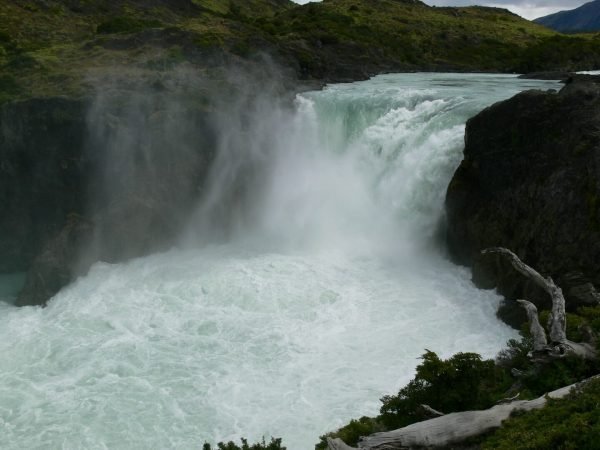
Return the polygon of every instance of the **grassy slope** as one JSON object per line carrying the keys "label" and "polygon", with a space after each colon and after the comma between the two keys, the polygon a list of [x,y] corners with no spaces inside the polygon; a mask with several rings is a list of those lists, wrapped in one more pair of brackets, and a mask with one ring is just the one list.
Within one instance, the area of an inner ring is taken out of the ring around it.
{"label": "grassy slope", "polygon": [[275,53],[302,77],[331,80],[359,78],[379,72],[397,70],[527,71],[531,70],[585,68],[600,63],[600,40],[597,35],[564,36],[499,9],[474,7],[464,8],[433,8],[414,0],[332,0],[300,6],[287,0],[123,0],[116,2],[93,0],[0,0],[0,102],[19,97],[81,94],[87,90],[86,80],[96,69],[119,65],[139,73],[161,70],[183,62],[205,67],[211,55],[222,54],[245,57],[260,49]]}
{"label": "grassy slope", "polygon": [[305,58],[308,64],[321,64],[327,73],[328,58],[348,63],[366,61],[385,70],[386,64],[391,69],[414,69],[484,71],[523,71],[553,69],[570,69],[582,66],[600,63],[599,41],[592,36],[564,36],[501,9],[476,7],[452,8],[433,8],[419,2],[384,0],[369,2],[354,0],[326,0],[322,3],[315,3],[281,12],[265,27],[279,39],[293,46],[303,62],[302,49],[306,51]]}
{"label": "grassy slope", "polygon": [[87,91],[86,80],[95,70],[112,66],[126,67],[138,75],[150,71],[162,70],[180,62],[205,59],[212,49],[222,49],[235,53],[240,43],[256,34],[256,30],[232,18],[232,14],[236,15],[270,17],[278,9],[284,9],[294,5],[288,0],[136,0],[123,0],[111,3],[98,0],[23,0],[17,3],[11,0],[0,0],[0,102],[17,97],[56,95],[77,95]]}
{"label": "grassy slope", "polygon": [[335,0],[293,9],[279,14],[275,20],[272,30],[279,38],[291,41],[295,39],[320,40],[322,45],[332,45],[349,41],[365,51],[384,53],[384,57],[418,67],[424,64],[443,64],[468,68],[492,69],[497,67],[496,59],[503,57],[494,51],[525,47],[544,37],[556,34],[547,29],[524,20],[503,10],[473,7],[467,8],[433,8],[425,5],[400,2],[392,0],[381,0],[369,3],[352,0]]}

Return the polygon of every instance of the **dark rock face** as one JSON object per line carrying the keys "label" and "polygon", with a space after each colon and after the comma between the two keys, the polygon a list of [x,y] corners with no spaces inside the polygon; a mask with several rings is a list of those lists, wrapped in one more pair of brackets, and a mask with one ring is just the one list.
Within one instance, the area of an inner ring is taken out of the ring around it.
{"label": "dark rock face", "polygon": [[69,213],[82,213],[84,202],[83,181],[88,171],[85,155],[82,151],[85,138],[85,104],[81,101],[56,98],[52,99],[40,99],[1,105],[0,114],[0,272],[14,272],[26,270],[48,240],[61,230]]}
{"label": "dark rock face", "polygon": [[518,78],[523,79],[548,80],[559,80],[565,83],[567,80],[575,75],[573,72],[548,71],[545,72],[533,72],[520,75]]}
{"label": "dark rock face", "polygon": [[90,241],[92,234],[92,224],[87,223],[78,216],[73,215],[67,219],[67,223],[57,236],[49,240],[45,247],[35,259],[27,274],[25,285],[19,294],[16,302],[17,306],[43,305],[63,287],[70,283],[76,276],[88,270],[90,261],[85,262],[81,257],[81,252]]}
{"label": "dark rock face", "polygon": [[95,261],[118,262],[168,248],[182,229],[201,190],[214,150],[213,136],[207,114],[201,106],[173,101],[168,93],[147,88],[141,93],[120,91],[89,102],[56,98],[4,104],[0,110],[0,266],[0,273],[27,271],[25,286],[17,298],[17,306],[42,305],[77,276],[84,274]]}
{"label": "dark rock face", "polygon": [[529,91],[489,107],[467,123],[464,157],[448,188],[446,202],[448,221],[447,241],[451,254],[460,263],[473,265],[474,280],[480,287],[491,288],[496,286],[509,302],[517,298],[527,298],[540,304],[549,301],[542,291],[526,282],[507,264],[492,257],[481,257],[478,252],[487,247],[502,246],[511,249],[528,264],[544,274],[552,276],[563,289],[569,308],[599,302],[596,288],[600,287],[600,131],[600,86],[595,79],[574,77],[559,93],[535,91]]}

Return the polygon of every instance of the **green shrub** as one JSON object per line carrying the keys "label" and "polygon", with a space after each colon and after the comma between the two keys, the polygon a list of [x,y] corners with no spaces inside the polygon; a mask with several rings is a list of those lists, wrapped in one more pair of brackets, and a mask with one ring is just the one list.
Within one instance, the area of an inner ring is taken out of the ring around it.
{"label": "green shrub", "polygon": [[99,34],[131,33],[143,30],[144,29],[162,27],[162,22],[155,20],[148,20],[132,18],[131,17],[119,16],[110,19],[98,25],[96,31]]}
{"label": "green shrub", "polygon": [[495,365],[494,360],[482,360],[480,355],[473,353],[459,353],[446,360],[441,360],[434,352],[428,351],[423,356],[423,362],[417,368],[417,373],[414,379],[395,396],[386,396],[382,398],[381,417],[382,422],[389,428],[399,428],[422,419],[418,413],[420,405],[425,404],[445,413],[466,410],[489,408],[510,386],[512,381],[503,369]]}
{"label": "green shrub", "polygon": [[39,66],[38,62],[34,57],[27,53],[23,52],[18,52],[10,58],[8,63],[8,67],[12,69],[24,70],[29,69],[33,69]]}
{"label": "green shrub", "polygon": [[364,417],[354,421],[334,432],[321,436],[321,442],[315,446],[317,450],[327,448],[326,437],[340,438],[349,445],[356,445],[360,436],[364,436],[380,431],[385,431],[402,427],[426,419],[422,411],[421,405],[425,404],[444,413],[448,413],[462,410],[487,408],[503,397],[512,382],[508,369],[495,364],[493,360],[483,360],[480,355],[473,353],[459,353],[446,360],[442,360],[434,352],[428,351],[422,356],[423,362],[416,368],[416,377],[395,396],[386,396],[382,398],[381,415],[375,418]]}
{"label": "green shrub", "polygon": [[22,92],[22,88],[14,77],[8,74],[0,75],[0,103],[7,101],[12,99]]}
{"label": "green shrub", "polygon": [[357,444],[360,437],[369,435],[379,431],[385,431],[385,428],[375,419],[367,417],[363,417],[358,420],[351,420],[350,423],[341,428],[335,432],[329,433],[320,437],[320,442],[315,447],[316,450],[325,450],[328,448],[327,437],[340,438],[347,444],[354,447]]}
{"label": "green shrub", "polygon": [[553,360],[537,368],[537,370],[527,372],[525,376],[520,379],[524,389],[530,393],[529,397],[535,397],[543,395],[545,393],[576,382],[593,375],[598,372],[598,363],[573,356],[567,357]]}
{"label": "green shrub", "polygon": [[504,422],[501,428],[483,440],[480,446],[484,449],[511,450],[526,449],[531,450],[562,449],[591,449],[598,448],[600,441],[600,380],[593,380],[583,387],[580,392],[573,392],[566,399],[554,400],[550,399],[545,407],[539,410],[517,415]]}
{"label": "green shrub", "polygon": [[[241,438],[241,446],[236,444],[231,441],[227,443],[221,442],[217,444],[217,449],[220,450],[286,450],[286,447],[282,446],[282,440],[279,438],[272,438],[270,442],[266,443],[263,437],[261,442],[249,445],[247,439]],[[205,443],[203,446],[203,450],[212,450],[211,444]]]}

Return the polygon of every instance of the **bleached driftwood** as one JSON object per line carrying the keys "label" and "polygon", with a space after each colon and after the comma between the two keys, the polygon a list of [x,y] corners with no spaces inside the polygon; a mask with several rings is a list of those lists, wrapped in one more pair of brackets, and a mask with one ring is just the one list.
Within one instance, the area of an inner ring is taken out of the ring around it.
{"label": "bleached driftwood", "polygon": [[520,393],[518,393],[514,395],[514,396],[499,400],[500,401],[496,402],[497,405],[501,404],[505,404],[510,403],[516,400],[517,400],[520,395]]}
{"label": "bleached driftwood", "polygon": [[539,322],[538,311],[536,306],[532,303],[526,300],[518,300],[516,301],[526,309],[530,327],[530,331],[533,341],[533,347],[534,351],[540,352],[544,351],[548,348],[548,344],[545,331]]}
{"label": "bleached driftwood", "polygon": [[[597,376],[583,381],[551,392],[534,400],[522,400],[498,405],[486,410],[451,413],[432,419],[416,423],[394,431],[378,433],[362,438],[358,445],[358,449],[373,450],[387,450],[426,447],[442,447],[465,441],[467,439],[480,435],[497,428],[515,411],[529,411],[542,408],[549,398],[559,399],[565,397],[574,389],[578,389],[590,381],[599,377]],[[340,439],[328,439],[329,450],[357,450],[346,444]]]}
{"label": "bleached driftwood", "polygon": [[597,359],[597,353],[593,345],[586,343],[578,343],[568,340],[566,336],[566,322],[565,299],[561,289],[554,282],[551,277],[545,278],[535,270],[520,260],[518,256],[508,249],[500,247],[485,249],[481,254],[499,254],[508,259],[515,269],[543,289],[550,295],[552,302],[552,309],[548,323],[550,343],[548,343],[545,332],[539,321],[537,309],[531,302],[524,300],[517,301],[526,309],[530,325],[530,329],[534,343],[534,353],[540,354],[544,353],[551,357],[561,357],[571,353],[586,359]]}
{"label": "bleached driftwood", "polygon": [[424,404],[420,405],[421,410],[426,414],[432,417],[437,417],[442,416],[445,414],[435,409],[434,409],[428,405]]}

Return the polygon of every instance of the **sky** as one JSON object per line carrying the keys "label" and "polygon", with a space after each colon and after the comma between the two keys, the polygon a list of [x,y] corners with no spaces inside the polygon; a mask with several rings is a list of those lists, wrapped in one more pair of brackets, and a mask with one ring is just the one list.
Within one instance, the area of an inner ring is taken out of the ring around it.
{"label": "sky", "polygon": [[[430,5],[443,6],[454,6],[477,5],[501,7],[508,9],[521,16],[531,20],[532,19],[554,13],[562,10],[573,9],[591,0],[424,0],[424,2]],[[293,0],[297,3],[304,4],[311,0]]]}

